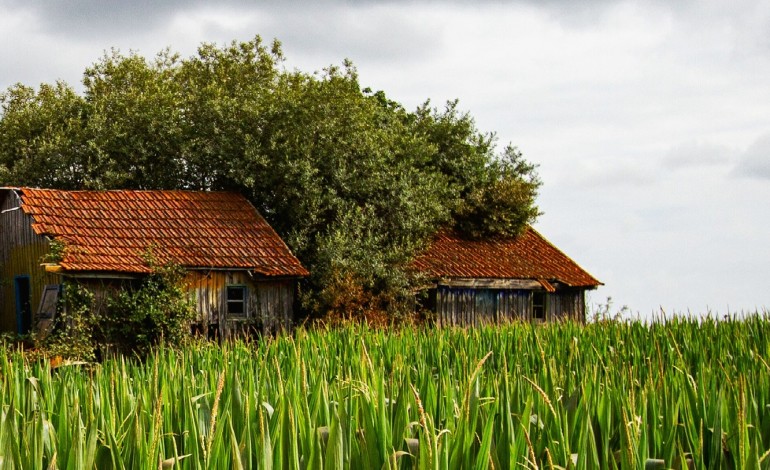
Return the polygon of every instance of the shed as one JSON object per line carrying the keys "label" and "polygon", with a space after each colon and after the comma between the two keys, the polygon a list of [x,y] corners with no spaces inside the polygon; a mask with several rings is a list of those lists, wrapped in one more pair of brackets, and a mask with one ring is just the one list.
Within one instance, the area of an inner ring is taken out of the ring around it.
{"label": "shed", "polygon": [[[24,333],[29,331],[40,317],[52,314],[52,301],[62,280],[76,281],[89,287],[99,300],[100,295],[138,279],[151,272],[145,257],[149,249],[158,263],[175,262],[187,271],[185,282],[196,307],[198,326],[208,333],[227,335],[240,328],[277,329],[286,327],[292,323],[297,281],[309,273],[246,197],[236,193],[150,190],[76,191],[24,188],[0,188],[0,330]],[[45,258],[57,249],[53,260]]]}
{"label": "shed", "polygon": [[544,321],[566,319],[585,321],[585,292],[602,284],[529,225],[520,236],[513,238],[468,239],[456,231],[446,230],[438,233],[426,250],[416,257],[412,264],[413,268],[425,275],[429,281],[424,307],[434,312],[440,325],[476,325],[484,323],[518,320]]}

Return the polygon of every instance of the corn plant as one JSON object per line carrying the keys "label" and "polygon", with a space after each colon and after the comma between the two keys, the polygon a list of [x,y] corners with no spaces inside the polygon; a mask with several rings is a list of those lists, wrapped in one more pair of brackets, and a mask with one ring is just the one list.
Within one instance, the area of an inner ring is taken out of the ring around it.
{"label": "corn plant", "polygon": [[675,319],[659,323],[619,322],[499,325],[473,329],[402,328],[389,330],[353,325],[332,329],[299,329],[289,335],[257,341],[217,344],[205,342],[159,347],[146,358],[113,357],[100,363],[68,362],[34,359],[20,350],[0,349],[0,468],[23,469],[235,468],[240,469],[384,469],[617,468],[770,469],[770,319],[760,314],[742,319]]}

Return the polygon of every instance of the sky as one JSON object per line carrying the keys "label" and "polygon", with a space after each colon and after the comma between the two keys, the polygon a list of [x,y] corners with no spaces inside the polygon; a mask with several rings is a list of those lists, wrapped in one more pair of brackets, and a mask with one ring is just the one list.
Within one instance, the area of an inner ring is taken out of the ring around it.
{"label": "sky", "polygon": [[249,40],[256,36],[282,42],[287,68],[313,72],[349,58],[357,67],[361,85],[382,91],[411,110],[429,99],[436,108],[453,99],[474,117],[479,130],[496,133],[500,150],[510,142],[538,166],[544,184],[537,202],[543,214],[534,227],[605,285],[589,294],[588,308],[642,318],[677,315],[721,315],[770,310],[770,2],[760,0],[700,1],[521,0],[501,1],[426,0],[378,2],[362,0],[280,1],[228,1],[0,0],[0,91],[17,82],[32,86],[62,80],[80,89],[83,71],[112,48],[151,57],[167,47],[185,57],[194,54],[199,44]]}

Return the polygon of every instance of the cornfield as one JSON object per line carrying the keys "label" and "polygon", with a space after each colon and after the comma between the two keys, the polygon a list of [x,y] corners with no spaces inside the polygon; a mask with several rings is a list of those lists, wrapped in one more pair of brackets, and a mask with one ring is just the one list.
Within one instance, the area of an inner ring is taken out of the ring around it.
{"label": "cornfield", "polygon": [[23,351],[0,351],[0,467],[13,469],[168,468],[392,469],[611,468],[770,468],[770,319],[757,315],[741,320],[681,319],[647,325],[639,322],[601,322],[584,325],[568,323],[542,325],[516,324],[468,329],[401,328],[388,331],[353,325],[336,329],[298,329],[290,335],[260,341],[217,344],[201,342],[177,347],[161,347],[145,359],[116,357],[99,363],[63,363],[29,359]]}

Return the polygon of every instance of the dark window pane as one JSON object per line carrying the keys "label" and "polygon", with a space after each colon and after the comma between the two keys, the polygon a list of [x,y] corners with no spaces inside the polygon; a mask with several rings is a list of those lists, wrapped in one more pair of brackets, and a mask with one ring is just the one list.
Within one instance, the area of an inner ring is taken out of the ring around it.
{"label": "dark window pane", "polygon": [[240,301],[244,300],[245,295],[245,288],[240,286],[234,287],[227,287],[227,300],[230,301],[237,300],[235,301]]}
{"label": "dark window pane", "polygon": [[533,318],[538,319],[545,319],[545,294],[541,292],[533,292]]}
{"label": "dark window pane", "polygon": [[227,286],[226,291],[227,315],[240,316],[244,316],[246,312],[245,302],[246,304],[246,288],[242,286]]}
{"label": "dark window pane", "polygon": [[245,312],[244,305],[244,301],[228,301],[227,305],[228,309],[228,314],[233,315],[243,315]]}

